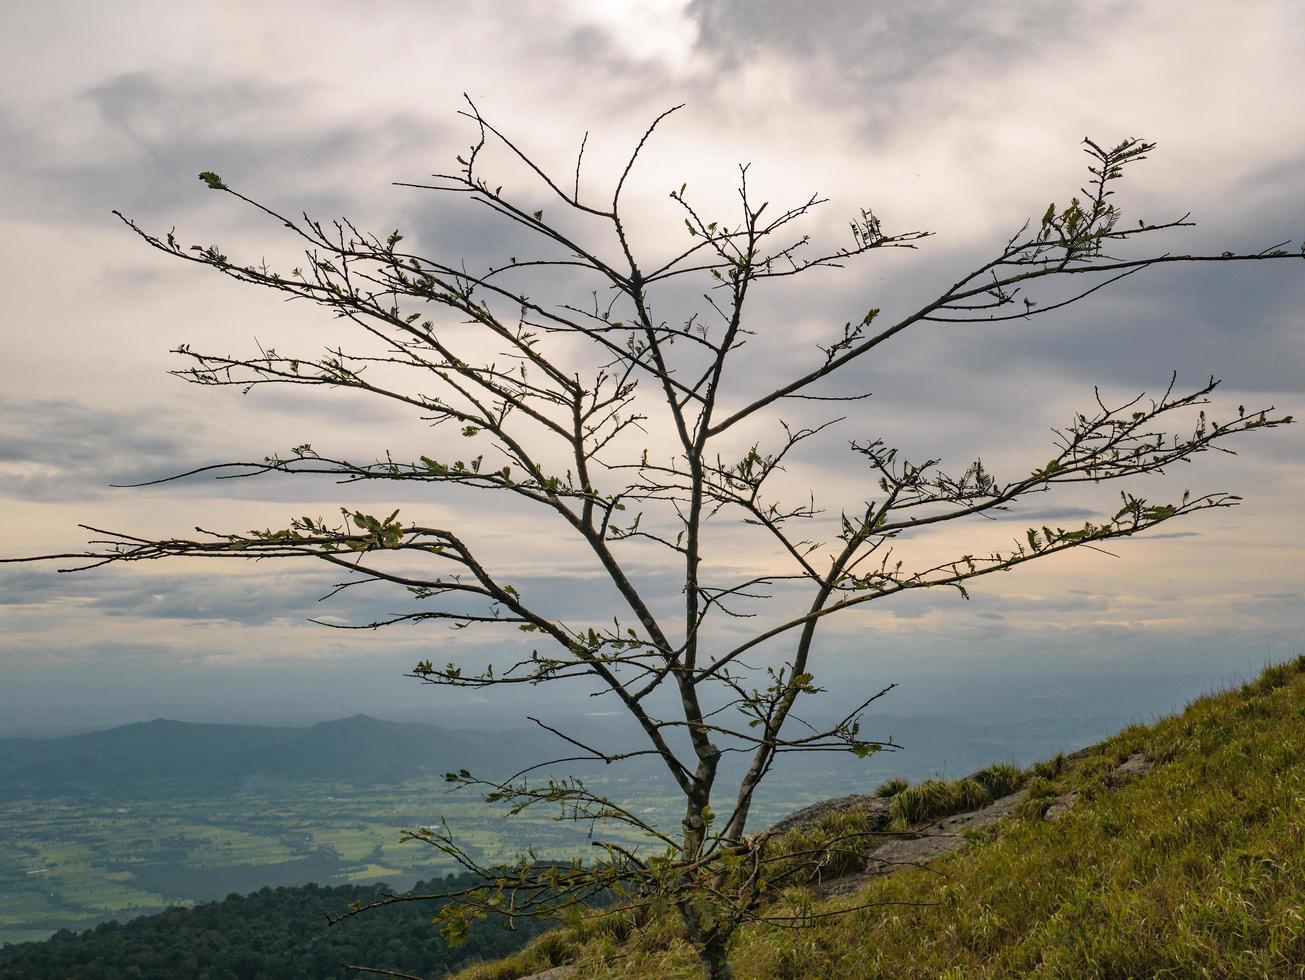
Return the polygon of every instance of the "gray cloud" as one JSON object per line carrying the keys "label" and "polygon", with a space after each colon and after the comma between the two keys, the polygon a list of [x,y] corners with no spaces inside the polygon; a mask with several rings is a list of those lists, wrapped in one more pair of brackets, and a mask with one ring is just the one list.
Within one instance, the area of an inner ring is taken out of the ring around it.
{"label": "gray cloud", "polygon": [[11,106],[0,112],[0,139],[13,148],[4,167],[8,181],[21,192],[6,196],[5,209],[10,216],[44,220],[113,221],[108,213],[115,208],[147,222],[174,219],[207,202],[196,176],[202,169],[219,172],[234,186],[255,190],[267,201],[293,197],[292,206],[331,216],[357,208],[360,193],[374,193],[376,188],[323,183],[322,167],[347,168],[373,156],[408,157],[441,133],[442,127],[408,112],[394,112],[318,126],[306,121],[301,107],[314,96],[306,87],[253,78],[175,78],[148,69],[121,73],[85,89],[63,109],[81,125],[65,134],[40,115],[26,115]]}
{"label": "gray cloud", "polygon": [[[0,569],[0,606],[38,608],[60,603],[99,615],[126,619],[200,621],[236,627],[279,623],[294,624],[317,618],[333,623],[359,625],[425,609],[484,610],[480,601],[416,599],[402,588],[385,583],[368,582],[341,569],[328,569],[309,560],[283,560],[274,565],[249,562],[227,574],[176,569],[143,578],[132,569],[115,568],[66,574],[47,566]],[[560,574],[517,573],[505,577],[531,606],[578,628],[608,624],[623,605],[607,578],[573,568]],[[630,567],[654,607],[666,606],[679,586],[673,575]],[[446,624],[429,622],[411,627],[413,633],[440,633],[448,628]],[[496,635],[510,646],[530,646],[501,631]],[[65,560],[59,567],[75,567],[76,560]],[[385,635],[401,636],[402,627]]]}
{"label": "gray cloud", "polygon": [[143,409],[127,412],[98,409],[70,399],[19,401],[0,399],[0,494],[20,499],[83,500],[106,491],[110,483],[129,483],[151,478],[165,468],[183,465],[190,452],[188,436],[167,422],[165,411]]}
{"label": "gray cloud", "polygon": [[778,50],[813,64],[821,73],[845,78],[849,84],[901,88],[934,73],[960,55],[1007,63],[1037,56],[1037,42],[1051,33],[1068,29],[1085,14],[1002,3],[971,3],[960,7],[945,0],[930,0],[909,5],[871,5],[822,0],[800,7],[778,0],[694,0],[687,8],[699,26],[699,43],[733,68],[758,49]]}
{"label": "gray cloud", "polygon": [[1072,521],[1077,522],[1099,518],[1101,513],[1086,508],[1078,507],[1035,507],[1031,509],[1020,508],[1018,512],[1010,515],[1012,519],[1022,522]]}
{"label": "gray cloud", "polygon": [[856,120],[864,135],[879,139],[917,112],[923,91],[935,112],[937,99],[950,108],[963,104],[968,80],[1015,77],[1022,66],[1041,57],[1048,48],[1082,30],[1085,23],[1109,21],[1119,5],[1086,9],[992,2],[957,4],[939,0],[902,4],[845,3],[833,0],[797,5],[778,0],[692,0],[687,9],[698,25],[698,47],[714,60],[718,71],[737,72],[760,53],[773,53],[797,63],[796,81],[806,98],[819,105],[836,106]]}
{"label": "gray cloud", "polygon": [[307,438],[347,458],[368,460],[380,457],[390,442],[376,443],[366,428],[384,432],[411,426],[411,416],[382,401],[336,392],[334,398],[295,398],[275,389],[240,399],[233,390],[195,390],[189,401],[151,407],[93,405],[73,398],[22,400],[0,398],[0,495],[13,499],[68,502],[123,501],[144,495],[174,499],[218,496],[229,500],[258,500],[319,505],[401,500],[423,496],[419,489],[406,487],[399,494],[389,485],[374,483],[340,485],[330,477],[289,477],[275,473],[248,479],[221,479],[248,469],[210,471],[157,486],[131,486],[174,476],[197,468],[236,461],[258,462],[271,453],[288,454],[290,447]]}
{"label": "gray cloud", "polygon": [[[833,105],[868,128],[864,148],[870,154],[904,128],[970,142],[986,109],[972,104],[967,74],[1002,92],[1014,118],[1031,130],[1042,121],[1020,115],[1032,88],[1047,82],[1046,61],[1062,46],[1104,45],[1116,32],[1154,28],[1139,11],[1120,4],[1079,9],[1010,3],[879,5],[828,3],[800,7],[780,2],[697,0],[688,9],[699,25],[699,45],[727,72],[743,71],[759,58],[775,56],[801,65],[790,80],[812,104]],[[1036,372],[1081,385],[1108,382],[1149,389],[1163,383],[1172,369],[1193,380],[1215,372],[1238,390],[1302,390],[1305,364],[1300,281],[1295,267],[1279,262],[1272,268],[1159,268],[1115,287],[1112,300],[1095,299],[1046,319],[950,328],[932,326],[891,344],[877,361],[890,367],[886,380],[863,366],[865,384],[884,394],[928,388],[935,399],[947,399],[950,379],[961,371],[994,381],[984,402],[1019,399],[1019,389],[999,382]],[[1280,154],[1250,169],[1220,201],[1183,200],[1176,188],[1168,189],[1179,210],[1192,207],[1203,226],[1154,244],[1155,251],[1254,251],[1286,238],[1299,239],[1305,200],[1297,164]],[[993,213],[989,249],[949,247],[949,227],[884,281],[873,259],[837,282],[821,281],[823,304],[836,310],[831,326],[871,305],[883,306],[887,320],[931,298],[958,271],[983,262],[1025,215]],[[797,288],[768,300],[781,316],[799,319],[809,311],[810,290]],[[1127,211],[1148,199],[1146,163],[1119,198]],[[1077,192],[1077,185],[1029,187],[1036,200],[1063,200]],[[1047,307],[1059,294],[1043,287],[1028,294]],[[1019,172],[1044,161],[1006,160],[1005,172]],[[889,216],[894,226],[915,223],[898,206]],[[1163,136],[1156,158],[1182,150],[1168,145]],[[1062,146],[1065,160],[1075,158],[1071,139]]]}

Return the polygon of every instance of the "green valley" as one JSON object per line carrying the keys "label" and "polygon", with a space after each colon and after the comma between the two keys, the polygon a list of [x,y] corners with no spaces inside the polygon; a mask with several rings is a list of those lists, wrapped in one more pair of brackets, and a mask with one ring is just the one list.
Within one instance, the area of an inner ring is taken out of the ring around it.
{"label": "green valley", "polygon": [[[263,887],[315,882],[321,885],[383,881],[395,888],[455,870],[422,843],[399,841],[402,831],[445,818],[480,855],[507,859],[531,846],[542,858],[562,858],[585,848],[581,832],[552,819],[553,811],[522,814],[510,820],[497,819],[478,798],[449,791],[443,780],[427,778],[379,788],[308,782],[287,784],[280,792],[261,791],[218,795],[123,799],[102,797],[12,800],[0,803],[0,944],[43,939],[60,928],[83,929],[111,918],[126,918]],[[648,780],[609,778],[605,784],[614,794],[637,795],[643,809],[671,803],[647,796]]]}

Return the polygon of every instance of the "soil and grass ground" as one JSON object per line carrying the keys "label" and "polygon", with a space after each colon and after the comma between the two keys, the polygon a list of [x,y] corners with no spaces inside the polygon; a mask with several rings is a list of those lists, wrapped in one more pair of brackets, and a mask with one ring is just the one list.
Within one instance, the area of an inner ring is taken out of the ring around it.
{"label": "soil and grass ground", "polygon": [[[783,930],[758,925],[742,930],[730,958],[736,977],[772,980],[819,978],[946,978],[1305,977],[1305,658],[1272,668],[1244,688],[1199,699],[1181,714],[1148,726],[1134,726],[1068,760],[1051,761],[1023,775],[1020,802],[1009,817],[970,833],[965,849],[889,875],[857,877],[877,840],[831,864],[825,879],[786,899],[794,910],[808,903],[815,914],[854,910],[813,920],[807,929]],[[458,975],[462,980],[507,980],[573,962],[571,977],[675,978],[698,975],[697,959],[671,918],[639,923],[627,913],[548,933],[509,959],[472,967]],[[951,785],[909,791],[893,786],[896,826],[960,807],[983,787]],[[794,834],[846,833],[875,812],[865,809],[830,813]],[[1121,765],[1140,758],[1150,767],[1121,779]],[[831,888],[827,879],[842,874],[853,889]]]}

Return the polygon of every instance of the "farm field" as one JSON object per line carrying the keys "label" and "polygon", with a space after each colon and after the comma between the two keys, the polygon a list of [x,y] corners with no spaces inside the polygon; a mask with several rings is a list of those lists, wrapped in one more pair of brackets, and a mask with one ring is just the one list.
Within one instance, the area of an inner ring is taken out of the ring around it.
{"label": "farm field", "polygon": [[[45,939],[59,929],[83,929],[113,918],[121,920],[167,908],[278,885],[384,882],[397,889],[456,869],[441,855],[419,842],[400,842],[401,831],[446,819],[468,850],[490,860],[510,858],[530,847],[541,858],[560,858],[588,850],[582,830],[553,820],[553,809],[504,819],[474,796],[450,791],[444,781],[422,778],[387,787],[360,788],[326,783],[295,783],[275,792],[238,793],[231,796],[116,800],[102,797],[0,801],[0,944]],[[629,775],[603,780],[605,790],[647,812],[668,816],[672,799],[647,796],[648,781]]]}

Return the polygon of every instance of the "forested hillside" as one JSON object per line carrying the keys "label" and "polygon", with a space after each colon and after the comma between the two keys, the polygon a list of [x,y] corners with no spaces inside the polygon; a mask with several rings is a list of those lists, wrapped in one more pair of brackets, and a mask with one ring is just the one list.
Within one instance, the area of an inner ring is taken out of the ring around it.
{"label": "forested hillside", "polygon": [[[232,895],[224,900],[139,918],[125,924],[111,922],[79,934],[63,931],[48,941],[0,947],[0,977],[4,980],[321,980],[360,976],[343,969],[349,963],[429,978],[438,977],[468,962],[508,954],[548,926],[538,921],[521,921],[516,932],[506,930],[501,921],[475,923],[465,944],[450,949],[430,921],[441,903],[434,901],[404,903],[370,911],[327,926],[326,915],[339,916],[355,902],[366,904],[388,894],[384,885],[324,887],[265,888],[247,896]],[[466,880],[452,875],[445,880],[419,883],[413,893],[437,893]]]}

